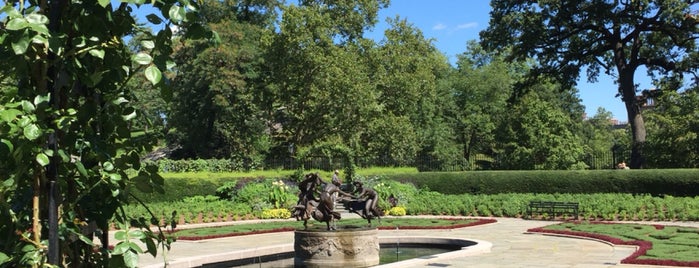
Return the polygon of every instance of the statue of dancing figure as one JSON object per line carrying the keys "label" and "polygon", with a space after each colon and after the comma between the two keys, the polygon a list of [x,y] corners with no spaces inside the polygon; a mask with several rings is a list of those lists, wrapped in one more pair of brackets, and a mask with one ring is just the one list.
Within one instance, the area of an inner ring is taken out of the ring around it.
{"label": "statue of dancing figure", "polygon": [[354,198],[359,199],[365,199],[360,201],[354,201],[350,206],[350,212],[356,213],[368,221],[368,226],[371,226],[371,219],[375,217],[378,219],[379,223],[381,222],[380,216],[383,215],[382,211],[377,207],[378,201],[378,195],[376,191],[368,187],[364,187],[362,182],[357,181],[353,182],[355,189],[354,193],[358,193],[358,195]]}
{"label": "statue of dancing figure", "polygon": [[[340,213],[334,211],[335,197],[332,196],[336,193],[345,196],[351,197],[353,196],[340,190],[340,188],[334,184],[323,181],[317,173],[311,173],[306,175],[304,180],[299,185],[301,192],[299,195],[299,201],[294,208],[293,216],[298,220],[304,220],[304,228],[307,228],[307,221],[311,216],[318,221],[325,222],[327,226],[327,230],[336,230],[335,220],[341,219]],[[315,199],[314,193],[319,193],[319,199]],[[316,190],[319,185],[321,190]]]}

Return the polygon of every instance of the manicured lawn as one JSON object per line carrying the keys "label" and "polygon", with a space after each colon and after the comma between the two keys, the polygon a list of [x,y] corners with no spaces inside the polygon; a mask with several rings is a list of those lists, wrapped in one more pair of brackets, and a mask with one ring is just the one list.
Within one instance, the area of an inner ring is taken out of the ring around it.
{"label": "manicured lawn", "polygon": [[[257,223],[229,225],[213,227],[199,228],[177,230],[171,233],[180,240],[197,240],[254,234],[274,232],[292,231],[298,229],[303,229],[302,222],[298,221],[274,221],[272,222],[263,222]],[[495,220],[489,219],[425,218],[384,218],[379,225],[374,219],[373,226],[383,230],[394,229],[450,229],[459,228],[495,222]],[[346,227],[362,227],[367,225],[366,220],[360,219],[344,219],[336,223],[339,228]],[[310,229],[325,229],[325,223],[310,220],[308,223]]]}
{"label": "manicured lawn", "polygon": [[636,245],[640,247],[637,252],[622,261],[622,263],[668,265],[699,267],[699,228],[674,226],[631,224],[624,224],[597,222],[567,222],[529,230],[531,232],[540,232],[580,236],[598,239],[610,242],[614,244]]}

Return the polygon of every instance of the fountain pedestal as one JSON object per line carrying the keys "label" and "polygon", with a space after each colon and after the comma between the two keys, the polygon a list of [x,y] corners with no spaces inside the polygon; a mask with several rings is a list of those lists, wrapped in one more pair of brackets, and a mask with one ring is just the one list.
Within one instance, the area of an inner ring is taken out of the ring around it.
{"label": "fountain pedestal", "polygon": [[294,244],[295,255],[294,262],[296,267],[365,267],[374,266],[379,264],[379,242],[377,236],[377,229],[361,228],[341,228],[335,231],[315,230],[296,230]]}

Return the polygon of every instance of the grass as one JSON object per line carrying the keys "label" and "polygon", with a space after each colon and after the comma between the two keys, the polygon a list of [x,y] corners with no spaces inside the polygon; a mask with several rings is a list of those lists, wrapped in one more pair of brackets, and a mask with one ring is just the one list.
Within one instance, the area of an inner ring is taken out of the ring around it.
{"label": "grass", "polygon": [[593,222],[568,222],[539,228],[531,229],[532,232],[539,232],[563,234],[594,238],[604,240],[616,244],[638,245],[639,249],[636,253],[623,260],[621,263],[673,265],[699,267],[699,228],[656,225],[607,223]]}
{"label": "grass", "polygon": [[[265,233],[274,232],[291,231],[303,228],[302,223],[295,221],[270,221],[266,222],[229,225],[213,227],[197,228],[177,230],[171,233],[180,240],[196,240]],[[494,220],[482,219],[440,218],[383,218],[380,225],[375,221],[371,222],[380,229],[388,230],[391,229],[450,229],[459,228],[495,222]],[[367,221],[363,219],[345,219],[337,222],[337,226],[360,227],[366,226]],[[325,228],[325,223],[308,220],[309,228]]]}

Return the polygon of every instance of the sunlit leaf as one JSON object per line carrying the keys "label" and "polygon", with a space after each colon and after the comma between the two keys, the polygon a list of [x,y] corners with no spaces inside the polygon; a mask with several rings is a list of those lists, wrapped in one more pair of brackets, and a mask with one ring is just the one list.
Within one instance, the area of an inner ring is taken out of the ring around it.
{"label": "sunlit leaf", "polygon": [[79,173],[83,176],[86,177],[88,176],[87,171],[82,163],[78,161],[78,162],[75,163]]}
{"label": "sunlit leaf", "polygon": [[25,18],[21,17],[19,18],[14,18],[9,20],[6,24],[5,28],[8,30],[14,31],[23,29],[29,27],[29,24]]}
{"label": "sunlit leaf", "polygon": [[11,44],[13,51],[16,55],[21,55],[25,53],[31,41],[31,38],[25,35],[21,35],[18,39],[14,40]]}
{"label": "sunlit leaf", "polygon": [[154,85],[158,84],[161,81],[162,77],[162,73],[156,66],[152,65],[147,68],[146,67],[145,73],[146,79],[152,83]]}
{"label": "sunlit leaf", "polygon": [[152,58],[149,54],[142,52],[140,52],[135,55],[133,60],[137,63],[142,65],[146,65],[151,63],[152,62]]}
{"label": "sunlit leaf", "polygon": [[26,138],[30,140],[34,140],[38,138],[42,135],[42,131],[41,130],[37,125],[33,124],[29,124],[23,128],[23,133]]}
{"label": "sunlit leaf", "polygon": [[122,114],[122,118],[126,121],[127,121],[131,120],[137,116],[137,114],[136,110],[130,107],[126,110],[127,114],[123,115]]}
{"label": "sunlit leaf", "polygon": [[103,8],[110,4],[111,0],[98,0],[99,5],[103,7]]}
{"label": "sunlit leaf", "polygon": [[[127,239],[127,232],[124,230],[120,230],[114,233],[114,235],[115,239],[122,241]],[[119,245],[117,245],[118,248],[122,243],[119,243]],[[116,251],[116,246],[115,248]],[[126,247],[128,247],[127,245]]]}
{"label": "sunlit leaf", "polygon": [[28,15],[27,14],[26,19],[27,21],[32,24],[41,24],[45,25],[49,23],[49,20],[45,15],[36,13],[33,13]]}
{"label": "sunlit leaf", "polygon": [[155,43],[151,40],[144,40],[140,42],[142,43],[141,44],[144,48],[149,49],[153,49],[155,47]]}
{"label": "sunlit leaf", "polygon": [[24,111],[24,112],[29,113],[33,112],[35,109],[35,107],[31,102],[24,100],[21,103],[22,107]]}
{"label": "sunlit leaf", "polygon": [[127,267],[137,267],[138,263],[138,256],[135,252],[129,251],[125,252],[124,252],[123,256],[124,258],[124,262]]}
{"label": "sunlit leaf", "polygon": [[50,164],[50,160],[48,156],[47,155],[43,153],[39,153],[38,155],[37,153],[36,159],[37,163],[38,163],[42,166],[46,166]]}
{"label": "sunlit leaf", "polygon": [[33,102],[35,106],[38,106],[43,103],[48,103],[50,99],[50,94],[46,94],[48,95],[39,95],[35,96],[34,101],[35,102]]}
{"label": "sunlit leaf", "polygon": [[6,139],[0,139],[0,142],[6,146],[9,150],[9,151],[13,151],[14,150],[14,146],[13,146],[12,142]]}
{"label": "sunlit leaf", "polygon": [[129,237],[133,239],[142,239],[146,237],[145,233],[141,230],[133,230],[129,231]]}
{"label": "sunlit leaf", "polygon": [[0,265],[4,263],[9,261],[10,259],[10,257],[9,256],[2,252],[0,252]]}
{"label": "sunlit leaf", "polygon": [[111,104],[119,105],[123,103],[127,103],[130,101],[123,97],[119,97],[111,102],[113,103]]}
{"label": "sunlit leaf", "polygon": [[170,19],[174,21],[183,21],[185,18],[186,13],[184,8],[176,5],[173,5],[169,10],[168,14],[169,14]]}
{"label": "sunlit leaf", "polygon": [[105,51],[100,49],[93,49],[89,51],[89,54],[93,56],[98,58],[103,59],[105,54]]}
{"label": "sunlit leaf", "polygon": [[16,120],[18,116],[22,114],[22,112],[18,110],[14,109],[9,109],[5,110],[0,110],[0,119],[1,119],[6,122],[10,122]]}
{"label": "sunlit leaf", "polygon": [[8,188],[12,186],[13,184],[14,186],[14,179],[8,179],[3,182],[3,187]]}
{"label": "sunlit leaf", "polygon": [[106,162],[102,164],[104,165],[103,166],[104,170],[109,171],[110,171],[114,170],[114,165],[110,162]]}

